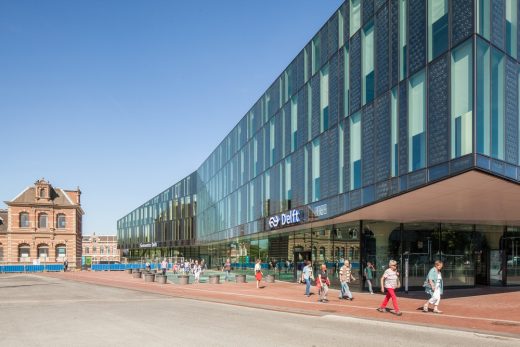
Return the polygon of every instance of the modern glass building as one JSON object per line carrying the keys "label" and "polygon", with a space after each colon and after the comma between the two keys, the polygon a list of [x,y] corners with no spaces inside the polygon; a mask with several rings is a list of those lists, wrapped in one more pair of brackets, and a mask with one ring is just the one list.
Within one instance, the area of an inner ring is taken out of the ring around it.
{"label": "modern glass building", "polygon": [[[274,265],[289,280],[294,279],[302,260],[311,258],[314,264],[325,263],[334,269],[344,259],[350,259],[358,270],[368,261],[374,262],[379,276],[390,258],[398,260],[409,287],[420,286],[435,259],[445,260],[444,280],[447,286],[520,285],[520,131],[519,112],[520,50],[518,20],[520,8],[517,0],[348,0],[337,10],[195,172],[136,209],[118,221],[118,243],[129,258],[176,256],[204,258],[212,266],[220,265],[228,256],[235,263],[247,266],[257,258]],[[294,265],[285,268],[288,259]]]}

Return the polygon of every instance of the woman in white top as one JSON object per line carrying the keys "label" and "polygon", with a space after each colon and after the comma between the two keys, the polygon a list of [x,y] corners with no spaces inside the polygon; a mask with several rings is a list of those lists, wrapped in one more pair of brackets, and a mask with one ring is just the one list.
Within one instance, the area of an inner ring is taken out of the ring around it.
{"label": "woman in white top", "polygon": [[194,266],[193,271],[195,278],[194,283],[199,283],[200,281],[201,267],[198,263],[198,262],[196,259]]}
{"label": "woman in white top", "polygon": [[433,267],[430,270],[424,283],[426,293],[430,295],[430,299],[423,305],[423,311],[428,313],[429,309],[429,304],[434,306],[433,312],[438,314],[443,313],[438,308],[443,290],[443,281],[441,273],[441,270],[443,266],[443,262],[439,260],[436,260]]}
{"label": "woman in white top", "polygon": [[386,295],[384,300],[381,305],[377,310],[380,312],[386,312],[386,307],[391,297],[393,303],[394,311],[397,316],[401,316],[402,314],[399,309],[396,296],[395,294],[395,290],[398,286],[398,280],[399,274],[397,270],[397,262],[394,260],[389,260],[389,268],[386,270],[381,278],[381,292],[384,293],[386,289]]}
{"label": "woman in white top", "polygon": [[259,259],[257,259],[254,267],[257,289],[260,287],[260,283],[262,279],[263,274],[261,270],[261,260]]}

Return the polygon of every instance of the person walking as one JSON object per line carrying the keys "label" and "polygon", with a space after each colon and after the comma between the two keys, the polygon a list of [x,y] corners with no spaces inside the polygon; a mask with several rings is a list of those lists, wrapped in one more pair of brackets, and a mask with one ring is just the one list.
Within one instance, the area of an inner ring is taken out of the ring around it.
{"label": "person walking", "polygon": [[330,287],[330,281],[328,277],[327,269],[326,264],[322,264],[321,266],[321,270],[319,271],[318,276],[317,284],[319,288],[320,292],[319,299],[320,302],[328,302],[327,296],[329,285]]}
{"label": "person walking", "polygon": [[259,259],[257,259],[254,267],[256,282],[257,289],[260,288],[260,283],[262,279],[263,275],[261,268],[261,260]]}
{"label": "person walking", "polygon": [[439,260],[436,260],[433,267],[430,270],[423,285],[425,288],[426,293],[430,295],[430,299],[423,305],[423,312],[429,312],[429,305],[434,305],[433,312],[439,314],[443,313],[438,309],[443,291],[443,281],[441,273],[443,266],[443,262]]}
{"label": "person walking", "polygon": [[344,265],[340,268],[339,273],[339,274],[341,285],[340,293],[339,298],[341,300],[345,298],[345,296],[348,300],[353,301],[353,297],[349,287],[350,280],[355,281],[355,279],[352,273],[351,265],[349,260],[345,260]]}
{"label": "person walking", "polygon": [[229,258],[227,258],[225,263],[224,266],[225,276],[225,280],[226,282],[229,281],[231,268],[231,263]]}
{"label": "person walking", "polygon": [[64,260],[64,265],[63,263],[64,267],[64,272],[67,272],[68,268],[68,260],[66,257]]}
{"label": "person walking", "polygon": [[162,275],[166,275],[166,273],[168,266],[168,262],[166,258],[163,258],[163,261],[161,263],[161,267]]}
{"label": "person walking", "polygon": [[372,282],[375,270],[374,266],[373,265],[370,261],[368,261],[364,270],[364,274],[366,282],[366,284],[369,290],[370,294],[374,294],[373,291],[373,286]]}
{"label": "person walking", "polygon": [[309,298],[310,294],[311,280],[313,280],[313,273],[311,263],[309,260],[305,260],[305,265],[302,271],[303,275],[302,275],[306,285],[305,295]]}
{"label": "person walking", "polygon": [[391,297],[393,303],[394,311],[397,316],[401,316],[402,314],[398,307],[397,298],[395,294],[395,289],[399,287],[398,283],[399,279],[399,274],[397,270],[397,262],[394,260],[389,260],[389,268],[385,270],[384,274],[381,278],[381,292],[384,293],[386,289],[386,294],[385,298],[379,308],[377,308],[377,311],[382,312],[386,312],[386,307]]}
{"label": "person walking", "polygon": [[194,283],[200,283],[200,275],[202,271],[201,267],[196,259],[193,265],[193,269],[192,269],[195,279],[194,278]]}

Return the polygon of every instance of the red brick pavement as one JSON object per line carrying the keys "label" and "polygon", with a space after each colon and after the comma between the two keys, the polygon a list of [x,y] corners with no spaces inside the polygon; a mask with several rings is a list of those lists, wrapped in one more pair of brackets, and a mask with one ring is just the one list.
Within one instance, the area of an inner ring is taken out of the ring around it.
{"label": "red brick pavement", "polygon": [[[402,293],[398,294],[399,305],[404,316],[398,317],[390,312],[382,313],[375,311],[383,299],[383,295],[371,295],[367,293],[354,293],[354,301],[338,300],[338,291],[330,290],[328,303],[319,303],[317,295],[304,296],[304,285],[281,282],[266,284],[264,288],[256,289],[256,284],[252,282],[243,284],[230,282],[217,285],[203,284],[178,285],[174,284],[161,285],[157,283],[146,283],[141,279],[136,279],[124,272],[70,272],[66,273],[46,273],[46,276],[95,284],[161,294],[169,296],[215,302],[273,310],[322,316],[328,314],[351,316],[369,319],[391,321],[422,325],[473,331],[483,333],[520,336],[520,290],[510,291],[500,288],[479,288],[448,291],[440,306],[444,314],[423,313],[420,309],[427,298],[424,293],[414,292],[409,295]],[[316,287],[311,288],[316,293]],[[391,302],[387,307],[392,307]]]}

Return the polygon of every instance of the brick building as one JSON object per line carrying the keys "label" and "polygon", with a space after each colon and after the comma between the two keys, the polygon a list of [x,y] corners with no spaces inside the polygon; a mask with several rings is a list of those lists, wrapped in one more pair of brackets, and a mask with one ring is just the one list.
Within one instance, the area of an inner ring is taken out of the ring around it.
{"label": "brick building", "polygon": [[109,236],[97,235],[95,234],[88,236],[83,236],[82,245],[82,252],[84,258],[90,257],[91,262],[92,264],[103,263],[111,263],[120,261],[120,253],[117,247],[117,236]]}
{"label": "brick building", "polygon": [[8,207],[8,211],[0,211],[0,217],[2,221],[0,225],[0,253],[1,261],[5,263],[61,263],[67,258],[70,268],[80,267],[82,251],[81,245],[82,235],[82,217],[84,213],[81,207],[81,192],[79,188],[75,190],[66,190],[52,186],[48,181],[42,179],[35,182],[33,186],[28,187],[11,201],[5,201]]}

